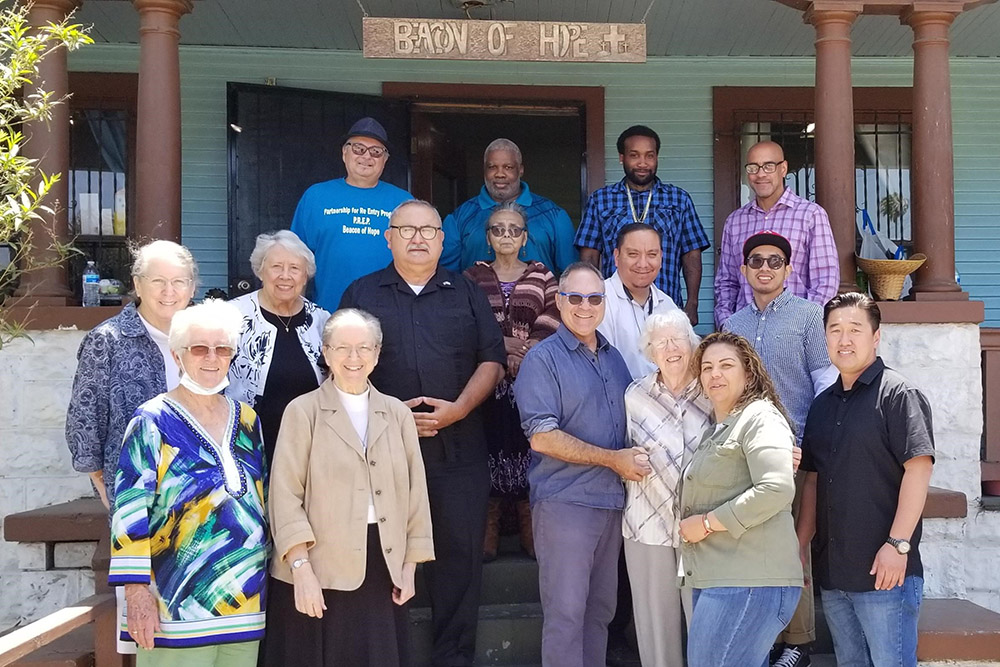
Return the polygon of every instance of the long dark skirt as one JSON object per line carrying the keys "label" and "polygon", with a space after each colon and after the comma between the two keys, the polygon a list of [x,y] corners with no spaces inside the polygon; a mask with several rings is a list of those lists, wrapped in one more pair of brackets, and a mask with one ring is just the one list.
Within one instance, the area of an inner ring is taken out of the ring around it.
{"label": "long dark skirt", "polygon": [[491,497],[518,500],[527,499],[528,489],[527,472],[530,462],[530,447],[522,429],[511,383],[506,376],[497,386],[493,395],[483,403],[481,410],[486,429],[491,480]]}
{"label": "long dark skirt", "polygon": [[368,531],[366,577],[359,589],[353,591],[323,590],[326,609],[321,620],[299,613],[295,608],[294,587],[271,577],[269,584],[264,665],[272,667],[408,667],[410,644],[407,605],[399,606],[392,601],[393,584],[384,561],[377,526],[370,525]]}

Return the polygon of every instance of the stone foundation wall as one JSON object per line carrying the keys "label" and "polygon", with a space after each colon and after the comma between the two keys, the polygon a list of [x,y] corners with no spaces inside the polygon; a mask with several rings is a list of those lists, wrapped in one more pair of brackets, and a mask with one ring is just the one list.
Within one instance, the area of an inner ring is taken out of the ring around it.
{"label": "stone foundation wall", "polygon": [[[937,455],[932,484],[966,493],[970,505],[967,519],[927,520],[922,550],[926,568],[926,597],[961,597],[1000,612],[1000,579],[994,575],[1000,558],[1000,512],[982,511],[979,461],[982,424],[982,398],[979,331],[975,325],[935,325],[883,325],[881,352],[887,364],[904,373],[924,391],[933,405]],[[34,343],[21,339],[0,350],[0,516],[87,496],[93,492],[86,476],[72,471],[63,431],[78,347],[84,332],[73,331],[32,332]],[[93,593],[93,578],[87,564],[94,545],[60,545],[51,556],[53,569],[45,570],[47,557],[43,545],[19,545],[0,541],[0,631],[20,621],[31,621]]]}
{"label": "stone foundation wall", "polygon": [[[60,331],[31,332],[32,341],[16,340],[0,350],[0,516],[64,502],[93,494],[92,488],[86,476],[72,470],[64,435],[65,414],[71,392],[72,379],[76,368],[76,352],[85,331]],[[50,556],[43,544],[17,544],[0,540],[0,631],[19,623],[29,622],[93,594],[94,586],[90,563],[94,545],[76,544],[58,545]],[[54,568],[47,570],[47,559]]]}

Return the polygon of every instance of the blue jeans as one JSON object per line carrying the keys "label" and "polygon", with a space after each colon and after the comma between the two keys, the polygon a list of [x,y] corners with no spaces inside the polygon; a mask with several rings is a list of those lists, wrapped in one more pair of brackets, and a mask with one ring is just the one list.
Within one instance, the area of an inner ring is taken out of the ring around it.
{"label": "blue jeans", "polygon": [[822,589],[821,599],[826,619],[832,635],[838,667],[916,667],[917,625],[919,610],[922,599],[923,579],[917,576],[907,576],[902,586],[886,591],[877,590],[862,592],[851,592],[833,589]]}
{"label": "blue jeans", "polygon": [[788,623],[796,608],[801,592],[799,585],[778,587],[727,587],[694,589],[694,604],[688,639],[688,667],[751,667],[755,665],[767,667],[770,648],[774,639]]}

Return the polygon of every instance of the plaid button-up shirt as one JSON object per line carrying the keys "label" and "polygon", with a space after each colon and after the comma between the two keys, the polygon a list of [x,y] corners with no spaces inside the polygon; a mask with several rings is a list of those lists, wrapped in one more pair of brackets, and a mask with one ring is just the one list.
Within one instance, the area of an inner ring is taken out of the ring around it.
{"label": "plaid button-up shirt", "polygon": [[625,394],[628,445],[644,448],[650,455],[653,471],[640,482],[626,481],[626,501],[622,524],[624,537],[648,545],[680,547],[679,534],[680,513],[678,509],[681,472],[697,448],[705,428],[709,425],[710,403],[701,393],[697,378],[676,398],[657,381],[658,370],[632,382]]}
{"label": "plaid button-up shirt", "polygon": [[[689,251],[707,249],[710,243],[697,215],[693,202],[687,192],[671,184],[665,183],[657,178],[649,191],[631,193],[636,215],[641,217],[646,207],[647,197],[651,196],[647,217],[643,221],[659,230],[663,237],[663,259],[656,285],[662,290],[681,308],[684,302],[681,292],[681,257]],[[634,221],[630,209],[627,188],[624,177],[620,182],[600,188],[591,194],[576,234],[575,243],[578,247],[596,249],[601,253],[603,273],[606,279],[615,272],[613,253],[620,228]]]}
{"label": "plaid button-up shirt", "polygon": [[794,295],[817,303],[822,306],[837,293],[840,279],[838,255],[828,216],[822,207],[797,195],[786,187],[781,197],[768,212],[763,211],[754,199],[730,214],[726,221],[715,277],[715,322],[720,328],[731,315],[752,301],[752,290],[741,272],[743,243],[753,234],[767,230],[775,231],[789,240],[792,252],[791,263],[793,270],[786,282],[786,288]]}

